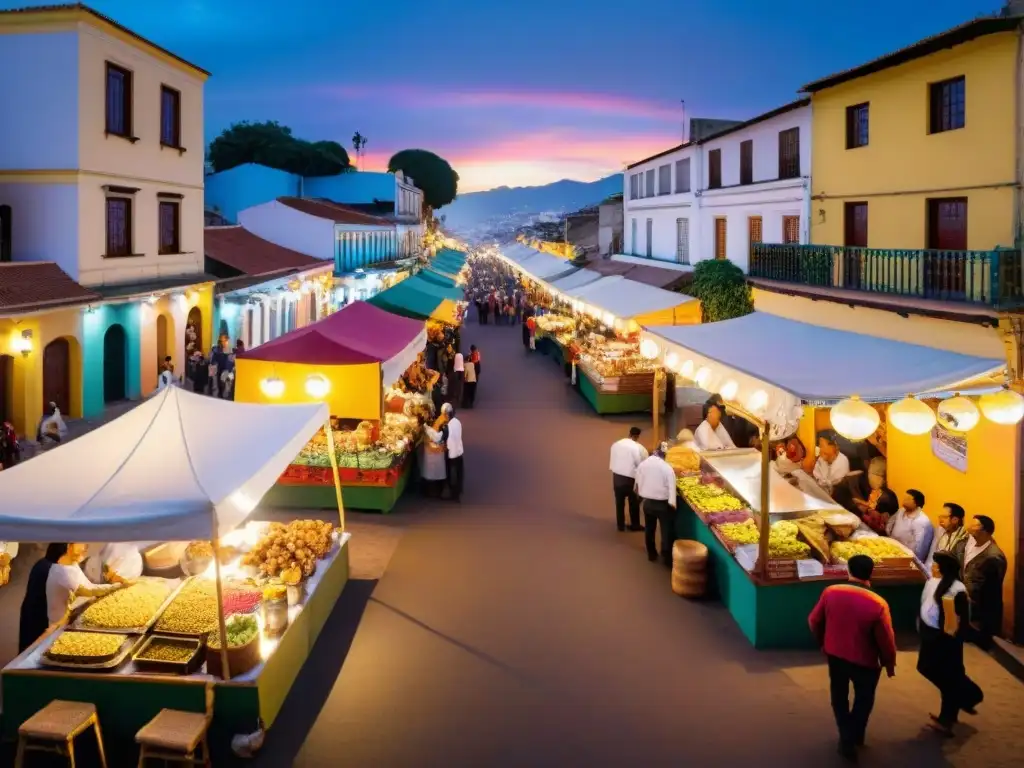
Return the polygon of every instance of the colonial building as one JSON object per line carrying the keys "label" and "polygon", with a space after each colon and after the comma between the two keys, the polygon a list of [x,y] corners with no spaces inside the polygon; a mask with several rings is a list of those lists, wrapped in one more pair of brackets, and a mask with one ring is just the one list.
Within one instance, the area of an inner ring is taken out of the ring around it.
{"label": "colonial building", "polygon": [[[7,106],[0,122],[0,259],[16,263],[49,262],[56,286],[55,269],[87,290],[89,302],[77,309],[55,311],[42,294],[37,306],[20,305],[12,338],[11,392],[7,393],[19,430],[30,432],[46,401],[59,402],[70,416],[94,415],[110,402],[141,395],[155,388],[159,362],[166,354],[181,362],[189,324],[206,347],[211,339],[212,281],[203,272],[203,89],[208,73],[83,5],[68,5],[0,11],[0,101]],[[34,331],[30,349],[22,349],[24,338],[18,328]],[[60,290],[54,299],[75,293],[80,303],[85,297],[78,292]]]}

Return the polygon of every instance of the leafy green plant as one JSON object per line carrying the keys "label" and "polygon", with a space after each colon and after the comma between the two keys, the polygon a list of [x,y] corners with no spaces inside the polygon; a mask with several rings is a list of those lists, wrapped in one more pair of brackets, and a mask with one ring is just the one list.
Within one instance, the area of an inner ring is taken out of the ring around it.
{"label": "leafy green plant", "polygon": [[433,153],[422,149],[407,149],[399,152],[392,156],[388,164],[388,171],[393,173],[400,170],[412,178],[413,182],[423,193],[424,205],[434,211],[453,201],[457,195],[459,177],[447,161]]}
{"label": "leafy green plant", "polygon": [[750,313],[754,309],[751,291],[743,271],[729,260],[706,260],[698,263],[694,268],[693,279],[689,293],[701,301],[703,322],[715,322],[742,316]]}

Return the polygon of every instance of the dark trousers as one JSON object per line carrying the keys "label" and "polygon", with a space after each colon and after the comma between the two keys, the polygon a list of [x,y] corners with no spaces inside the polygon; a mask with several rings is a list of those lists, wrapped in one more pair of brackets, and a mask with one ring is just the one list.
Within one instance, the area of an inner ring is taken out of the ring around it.
{"label": "dark trousers", "polygon": [[[876,690],[880,677],[881,670],[865,667],[834,656],[829,655],[828,662],[831,697],[831,702],[841,742],[845,747],[850,748],[863,743],[869,718],[874,705]],[[852,684],[854,694],[852,707],[850,706],[849,693]]]}
{"label": "dark trousers", "polygon": [[635,481],[631,477],[613,474],[613,487],[615,502],[616,523],[619,530],[625,530],[625,508],[627,500],[629,507],[629,520],[631,528],[640,528],[640,510],[639,499],[634,490]]}
{"label": "dark trousers", "polygon": [[446,454],[446,471],[451,497],[454,500],[458,501],[462,493],[464,481],[464,467],[463,456],[452,458]]}
{"label": "dark trousers", "polygon": [[463,391],[463,407],[468,408],[473,408],[475,401],[477,382],[464,382]]}
{"label": "dark trousers", "polygon": [[657,550],[655,546],[655,531],[659,524],[661,529],[661,555],[664,562],[668,565],[672,565],[672,548],[674,543],[675,511],[666,500],[659,500],[645,499],[643,503],[645,519],[645,544],[649,558],[653,559],[657,557]]}

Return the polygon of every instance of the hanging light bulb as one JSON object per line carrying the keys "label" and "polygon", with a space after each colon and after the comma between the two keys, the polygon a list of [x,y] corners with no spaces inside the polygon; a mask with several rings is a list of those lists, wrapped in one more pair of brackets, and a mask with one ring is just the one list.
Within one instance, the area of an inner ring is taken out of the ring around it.
{"label": "hanging light bulb", "polygon": [[675,372],[678,368],[679,361],[679,357],[677,353],[671,352],[666,356],[665,361],[665,367]]}
{"label": "hanging light bulb", "polygon": [[706,366],[702,366],[697,372],[694,379],[699,388],[703,389],[707,389],[707,386],[710,381],[712,374],[711,369]]}
{"label": "hanging light bulb", "polygon": [[996,424],[1011,425],[1019,423],[1024,417],[1024,397],[1017,392],[1009,389],[1003,389],[998,392],[984,395],[980,398],[978,404],[985,417]]}
{"label": "hanging light bulb", "polygon": [[937,409],[937,419],[940,424],[950,431],[964,433],[969,431],[975,427],[980,419],[980,413],[977,406],[967,397],[958,395],[950,399],[940,402]]}
{"label": "hanging light bulb", "polygon": [[641,343],[640,348],[640,352],[643,357],[648,360],[654,360],[659,356],[660,352],[658,345],[651,339],[644,339]]}
{"label": "hanging light bulb", "polygon": [[750,412],[756,414],[763,410],[768,405],[768,395],[766,391],[762,389],[752,393],[747,402],[747,407]]}
{"label": "hanging light bulb", "polygon": [[863,440],[872,435],[878,428],[880,421],[879,413],[871,406],[855,396],[842,401],[831,408],[830,419],[832,427],[842,436],[855,441]]}
{"label": "hanging light bulb", "polygon": [[273,399],[280,398],[283,394],[285,387],[284,382],[276,376],[264,378],[260,381],[260,389],[264,396]]}
{"label": "hanging light bulb", "polygon": [[923,435],[929,433],[936,424],[936,415],[930,406],[916,398],[909,396],[890,405],[888,409],[888,422],[904,433],[911,435]]}
{"label": "hanging light bulb", "polygon": [[724,401],[731,401],[735,400],[738,390],[738,383],[734,380],[729,380],[721,387],[720,394]]}
{"label": "hanging light bulb", "polygon": [[313,398],[320,399],[326,396],[330,390],[330,383],[328,379],[322,375],[318,374],[314,374],[307,377],[305,384],[306,393]]}
{"label": "hanging light bulb", "polygon": [[694,361],[688,358],[680,367],[680,374],[684,377],[692,380],[694,376],[695,366]]}

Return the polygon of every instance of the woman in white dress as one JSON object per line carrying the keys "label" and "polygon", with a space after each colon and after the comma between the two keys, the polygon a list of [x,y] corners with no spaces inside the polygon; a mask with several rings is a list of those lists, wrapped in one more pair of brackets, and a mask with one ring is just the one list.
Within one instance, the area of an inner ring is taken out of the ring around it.
{"label": "woman in white dress", "polygon": [[706,418],[699,426],[694,436],[694,441],[700,451],[709,451],[729,449],[737,447],[721,422],[722,418],[722,407],[712,403],[708,408]]}

